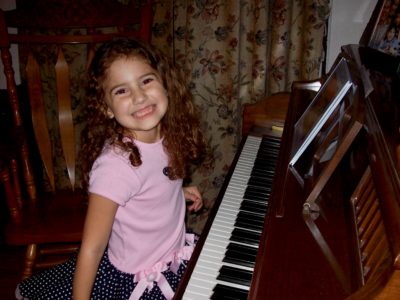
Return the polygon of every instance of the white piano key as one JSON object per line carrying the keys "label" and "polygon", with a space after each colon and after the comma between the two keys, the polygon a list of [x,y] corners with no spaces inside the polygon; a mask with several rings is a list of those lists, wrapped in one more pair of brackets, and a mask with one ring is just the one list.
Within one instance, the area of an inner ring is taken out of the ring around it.
{"label": "white piano key", "polygon": [[236,284],[234,283],[223,281],[217,279],[215,285],[213,287],[218,283],[228,286],[241,289],[248,291],[251,289],[248,286]]}
{"label": "white piano key", "polygon": [[210,243],[208,243],[207,248],[211,251],[225,252],[226,250],[224,246],[226,245],[221,245],[221,244],[217,242],[219,241],[210,241]]}
{"label": "white piano key", "polygon": [[[214,273],[216,277],[217,276],[219,275],[219,269],[223,266],[227,266],[252,272],[255,269],[251,267],[234,264],[227,262],[222,262],[217,260],[216,257],[210,256],[204,256],[203,258],[198,260],[204,268],[200,271],[198,272],[206,274],[210,274],[210,277],[212,277]],[[210,270],[210,273],[207,273],[208,270]]]}
{"label": "white piano key", "polygon": [[192,276],[190,281],[187,286],[186,291],[183,297],[183,299],[197,299],[201,300],[208,299],[210,298],[212,294],[212,290],[215,285],[215,282],[212,282],[208,280],[203,280],[197,276],[194,277]]}
{"label": "white piano key", "polygon": [[209,299],[211,296],[212,290],[210,290],[200,289],[199,287],[195,286],[188,286],[189,289],[191,289],[187,292],[185,294],[182,299],[187,300],[200,300]]}
{"label": "white piano key", "polygon": [[[190,281],[191,285],[196,287],[198,292],[203,294],[206,295],[204,296],[209,295],[208,297],[203,299],[209,299],[209,298],[212,294],[212,290],[215,286],[218,282],[219,283],[232,287],[238,288],[249,291],[249,286],[242,285],[235,283],[228,282],[217,279],[218,273],[216,275],[213,273],[212,275],[215,275],[215,277],[213,276],[209,273],[207,273],[208,269],[202,269],[200,268],[201,271],[195,273],[194,275],[195,277],[192,276]],[[193,277],[193,281],[192,283],[192,279]],[[186,288],[189,288],[189,284],[188,287]]]}
{"label": "white piano key", "polygon": [[[202,291],[202,293],[207,297],[202,299],[208,299],[212,295],[212,291],[216,284],[219,283],[224,285],[241,289],[248,291],[249,291],[249,287],[247,286],[229,282],[220,280],[213,277],[212,277],[206,273],[204,269],[202,269],[203,272],[196,273],[194,278],[192,274],[192,276],[190,281],[192,287],[193,286],[197,287],[197,291]],[[187,288],[188,290],[189,286],[189,284]],[[193,281],[192,283],[192,279],[193,277]]]}
{"label": "white piano key", "polygon": [[245,246],[253,248],[258,249],[258,245],[256,244],[248,244],[244,242],[230,240],[230,238],[232,234],[230,232],[229,236],[219,236],[217,235],[209,236],[207,240],[209,242],[208,244],[214,245],[217,247],[223,248],[226,249],[226,247],[230,244],[236,244]]}
{"label": "white piano key", "polygon": [[220,209],[220,213],[218,215],[219,218],[231,219],[235,219],[236,216],[239,208],[239,205],[233,205],[235,204],[228,205],[230,204],[227,204],[220,206],[219,211]]}
{"label": "white piano key", "polygon": [[[201,264],[197,267],[196,268],[196,278],[206,280],[212,282],[214,281],[215,283],[216,278],[218,275],[219,267],[210,267],[208,268],[206,267],[202,264]],[[213,259],[213,257],[210,258]]]}
{"label": "white piano key", "polygon": [[[223,218],[221,217],[217,219],[219,220],[215,220],[215,224],[219,225],[216,227],[216,230],[220,231],[224,231],[226,233],[223,235],[226,235],[230,233],[234,228],[233,224],[234,224],[233,220],[228,218]],[[221,233],[217,232],[216,233],[217,235],[221,235]],[[209,235],[211,235],[213,233],[210,231]]]}

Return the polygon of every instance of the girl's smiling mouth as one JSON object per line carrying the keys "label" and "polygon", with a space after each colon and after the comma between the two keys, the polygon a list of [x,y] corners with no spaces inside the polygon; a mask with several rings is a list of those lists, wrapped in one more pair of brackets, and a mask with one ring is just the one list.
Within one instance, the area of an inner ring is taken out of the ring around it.
{"label": "girl's smiling mouth", "polygon": [[155,110],[155,105],[150,105],[146,107],[137,111],[132,114],[135,118],[139,118],[139,119],[147,117],[147,116],[152,114]]}

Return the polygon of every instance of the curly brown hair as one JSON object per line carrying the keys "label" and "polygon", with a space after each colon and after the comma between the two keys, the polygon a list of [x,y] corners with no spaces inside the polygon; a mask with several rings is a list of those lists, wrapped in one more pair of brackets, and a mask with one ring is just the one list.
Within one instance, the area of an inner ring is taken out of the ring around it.
{"label": "curly brown hair", "polygon": [[106,143],[117,146],[124,151],[128,152],[130,161],[133,166],[140,166],[142,162],[139,150],[133,141],[127,142],[126,136],[133,136],[114,119],[107,118],[107,106],[104,98],[105,96],[103,85],[108,75],[108,70],[114,61],[121,58],[141,58],[157,71],[162,79],[164,87],[168,95],[168,109],[161,122],[161,130],[163,137],[163,145],[169,157],[169,165],[168,176],[171,180],[179,178],[186,179],[189,175],[191,166],[200,163],[205,154],[205,145],[198,118],[198,113],[192,99],[192,95],[187,87],[184,74],[178,69],[166,55],[156,48],[136,40],[123,38],[101,45],[95,54],[91,63],[88,74],[86,126],[82,133],[82,146],[81,153],[83,158],[83,186],[87,187],[90,169]]}

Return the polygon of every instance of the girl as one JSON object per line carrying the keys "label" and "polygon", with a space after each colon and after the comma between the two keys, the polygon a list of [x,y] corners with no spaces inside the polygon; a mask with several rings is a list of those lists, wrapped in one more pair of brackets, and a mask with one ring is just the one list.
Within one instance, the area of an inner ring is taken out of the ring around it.
{"label": "girl", "polygon": [[91,172],[84,179],[89,191],[89,206],[84,228],[82,244],[76,261],[71,260],[25,281],[17,289],[17,296],[21,299],[76,299],[168,299],[172,298],[185,269],[194,247],[195,237],[186,233],[184,219],[186,209],[185,199],[191,202],[188,210],[197,212],[202,206],[202,198],[197,188],[193,186],[182,188],[182,181],[188,176],[191,162],[198,163],[203,156],[205,147],[191,96],[184,83],[183,77],[167,58],[161,52],[135,40],[120,39],[101,46],[96,53],[89,70],[88,107],[88,120],[82,152],[86,159],[84,169]]}
{"label": "girl", "polygon": [[390,26],[387,31],[385,37],[380,44],[378,48],[380,50],[389,54],[396,55],[397,55],[399,47],[399,40],[397,37],[399,33],[398,34],[398,29],[394,26]]}

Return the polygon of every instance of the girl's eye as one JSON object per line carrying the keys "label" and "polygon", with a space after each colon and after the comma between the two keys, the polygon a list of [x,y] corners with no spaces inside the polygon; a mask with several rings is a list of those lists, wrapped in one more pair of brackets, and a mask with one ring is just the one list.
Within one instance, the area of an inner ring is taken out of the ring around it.
{"label": "girl's eye", "polygon": [[126,93],[128,91],[124,88],[120,88],[114,91],[114,95],[121,95]]}
{"label": "girl's eye", "polygon": [[146,84],[145,85],[150,83],[155,79],[152,77],[146,77],[148,78],[144,78],[142,82],[144,83],[142,84]]}

